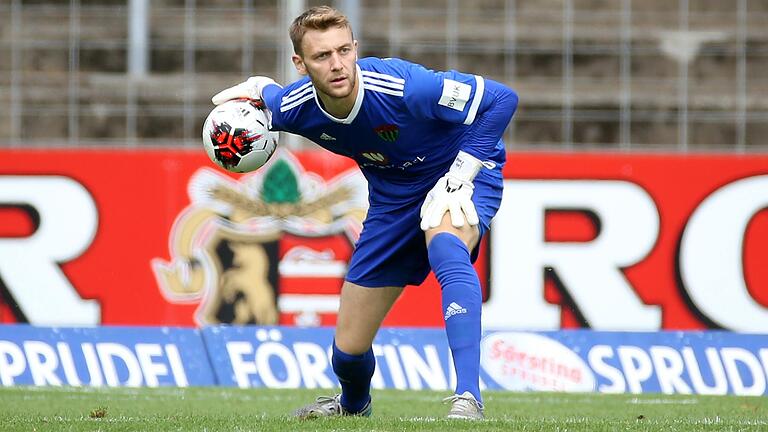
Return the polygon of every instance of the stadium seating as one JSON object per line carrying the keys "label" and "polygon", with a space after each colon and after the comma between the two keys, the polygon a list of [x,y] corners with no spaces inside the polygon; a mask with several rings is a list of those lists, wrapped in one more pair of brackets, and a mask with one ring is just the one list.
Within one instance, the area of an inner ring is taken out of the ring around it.
{"label": "stadium seating", "polygon": [[[737,3],[712,0],[689,1],[687,13],[681,13],[679,2],[658,0],[628,2],[595,0],[376,1],[361,1],[361,21],[357,30],[363,55],[400,56],[439,69],[453,68],[479,73],[513,86],[521,95],[521,108],[508,137],[509,146],[569,148],[730,148],[741,143],[744,149],[764,145],[760,139],[768,130],[768,99],[758,96],[768,93],[768,35],[763,27],[768,17],[768,2],[746,2],[747,10],[740,16]],[[10,1],[0,5],[0,143],[13,142],[95,144],[197,144],[197,131],[210,107],[208,96],[252,73],[283,77],[279,54],[287,34],[280,24],[278,1],[223,0],[198,2],[192,10],[182,0],[157,0],[150,3],[150,66],[147,75],[131,76],[127,71],[127,0],[81,1],[76,8],[68,2],[45,0],[32,2]],[[680,142],[683,129],[688,143]]]}

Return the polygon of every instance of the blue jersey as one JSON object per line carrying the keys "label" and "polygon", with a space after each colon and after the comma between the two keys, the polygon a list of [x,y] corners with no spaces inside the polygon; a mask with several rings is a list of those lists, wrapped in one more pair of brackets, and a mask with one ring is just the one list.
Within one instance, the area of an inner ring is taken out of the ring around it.
{"label": "blue jersey", "polygon": [[367,179],[371,204],[396,205],[424,199],[425,195],[448,170],[460,149],[482,160],[501,166],[505,160],[505,149],[501,137],[517,105],[517,96],[507,87],[479,76],[455,71],[436,72],[400,59],[363,58],[357,61],[358,92],[354,107],[346,119],[335,118],[323,109],[310,80],[306,77],[283,88],[272,84],[263,90],[264,101],[272,113],[272,129],[298,134],[335,153],[354,159]]}

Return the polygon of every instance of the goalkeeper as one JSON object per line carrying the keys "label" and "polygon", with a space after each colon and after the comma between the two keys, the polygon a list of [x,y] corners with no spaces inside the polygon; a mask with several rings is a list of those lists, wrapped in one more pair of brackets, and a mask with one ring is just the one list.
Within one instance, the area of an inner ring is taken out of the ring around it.
{"label": "goalkeeper", "polygon": [[342,394],[323,398],[295,412],[301,418],[341,415],[371,415],[370,383],[376,365],[371,343],[386,315],[406,285],[420,285],[432,269],[441,285],[445,327],[457,375],[455,394],[445,399],[452,404],[448,418],[483,419],[483,407],[479,384],[482,297],[478,277],[472,265],[478,254],[478,245],[500,205],[503,185],[502,168],[505,161],[505,148],[501,138],[517,106],[517,95],[508,87],[480,76],[453,71],[436,72],[402,59],[357,58],[357,45],[347,18],[335,9],[325,6],[310,8],[294,20],[289,31],[294,48],[293,63],[304,78],[283,87],[268,77],[253,77],[212,97],[215,104],[242,97],[263,100],[271,113],[271,128],[304,136],[332,152],[355,159],[369,184],[369,209],[342,288],[331,363],[341,385]]}

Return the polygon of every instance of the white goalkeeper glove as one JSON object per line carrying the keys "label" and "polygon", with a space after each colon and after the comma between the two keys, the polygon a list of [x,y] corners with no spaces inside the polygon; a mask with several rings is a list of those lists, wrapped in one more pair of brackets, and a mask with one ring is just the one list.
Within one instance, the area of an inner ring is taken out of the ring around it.
{"label": "white goalkeeper glove", "polygon": [[428,194],[421,208],[421,229],[425,231],[439,226],[445,213],[449,212],[452,225],[457,228],[463,227],[465,219],[472,226],[479,224],[479,219],[471,198],[474,188],[472,181],[484,165],[481,161],[465,152],[459,151],[449,171],[441,178],[437,182]]}
{"label": "white goalkeeper glove", "polygon": [[262,100],[262,92],[265,87],[270,84],[277,84],[272,78],[261,76],[254,76],[243,82],[234,86],[221,91],[212,97],[213,104],[218,105],[230,100],[244,98]]}

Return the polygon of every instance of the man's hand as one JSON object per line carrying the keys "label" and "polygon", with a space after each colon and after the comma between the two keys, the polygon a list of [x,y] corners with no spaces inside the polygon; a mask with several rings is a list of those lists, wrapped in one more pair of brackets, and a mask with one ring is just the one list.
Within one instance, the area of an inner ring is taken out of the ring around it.
{"label": "man's hand", "polygon": [[246,98],[260,100],[262,99],[262,92],[265,87],[270,84],[277,84],[272,78],[261,76],[254,76],[243,82],[232,87],[225,89],[213,96],[211,100],[215,105],[219,105],[229,100]]}
{"label": "man's hand", "polygon": [[463,227],[465,219],[472,226],[479,224],[479,219],[471,198],[474,188],[472,181],[483,166],[482,162],[467,153],[460,151],[450,169],[436,184],[429,192],[421,208],[421,229],[425,231],[439,226],[445,213],[449,212],[452,225],[457,228]]}

